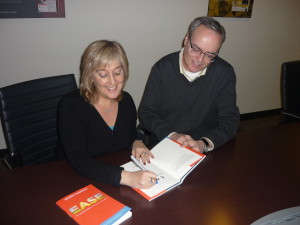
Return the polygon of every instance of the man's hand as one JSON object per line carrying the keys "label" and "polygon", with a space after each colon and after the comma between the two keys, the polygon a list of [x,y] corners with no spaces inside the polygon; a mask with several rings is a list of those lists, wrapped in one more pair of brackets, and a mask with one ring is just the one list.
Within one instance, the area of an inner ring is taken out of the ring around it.
{"label": "man's hand", "polygon": [[206,146],[204,142],[201,140],[197,140],[197,141],[192,139],[192,140],[187,141],[183,143],[182,142],[182,146],[187,146],[201,153],[203,153]]}
{"label": "man's hand", "polygon": [[175,133],[177,132],[173,133],[170,137],[172,139],[180,143],[182,143],[188,140],[185,138],[190,135],[180,134],[182,133]]}
{"label": "man's hand", "polygon": [[189,135],[177,133],[175,133],[171,135],[170,138],[182,144],[183,147],[187,147],[185,146],[192,148],[197,151],[201,153],[203,153],[204,152],[205,144],[202,140],[195,140]]}

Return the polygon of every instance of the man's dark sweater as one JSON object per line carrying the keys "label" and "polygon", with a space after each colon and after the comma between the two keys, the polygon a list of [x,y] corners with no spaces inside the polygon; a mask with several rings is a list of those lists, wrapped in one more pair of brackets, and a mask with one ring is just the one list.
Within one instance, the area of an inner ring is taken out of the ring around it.
{"label": "man's dark sweater", "polygon": [[233,67],[228,63],[219,57],[207,67],[206,74],[198,78],[192,82],[188,81],[185,76],[180,73],[179,60],[179,51],[168,55],[159,60],[152,68],[139,109],[139,118],[141,123],[144,128],[161,140],[172,132],[187,134],[191,135],[193,139],[197,140],[202,137],[206,137],[212,141],[215,148],[223,144],[236,135],[237,129],[239,122],[239,111],[236,105],[236,93],[235,89],[236,83],[236,76]]}

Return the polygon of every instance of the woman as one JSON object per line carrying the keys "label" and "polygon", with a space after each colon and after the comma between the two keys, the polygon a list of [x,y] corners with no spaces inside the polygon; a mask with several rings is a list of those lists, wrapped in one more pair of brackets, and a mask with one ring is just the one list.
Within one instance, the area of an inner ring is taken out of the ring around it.
{"label": "woman", "polygon": [[132,98],[129,93],[122,91],[128,78],[128,62],[126,54],[122,46],[118,42],[103,40],[92,42],[82,54],[80,69],[80,80],[79,91],[70,94],[61,100],[58,111],[58,119],[59,143],[57,147],[58,152],[63,152],[72,166],[79,174],[96,180],[114,185],[127,185],[136,188],[148,188],[152,187],[156,179],[156,175],[149,171],[128,172],[117,166],[106,164],[94,158],[110,152],[132,149],[132,155],[144,163],[148,162],[153,156],[141,141],[137,140],[136,120],[137,118],[136,108]]}

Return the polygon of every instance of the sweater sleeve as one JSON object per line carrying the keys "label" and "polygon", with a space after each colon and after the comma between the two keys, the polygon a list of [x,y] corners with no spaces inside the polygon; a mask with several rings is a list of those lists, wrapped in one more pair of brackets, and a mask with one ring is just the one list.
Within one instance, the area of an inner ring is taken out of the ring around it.
{"label": "sweater sleeve", "polygon": [[[96,159],[89,154],[88,149],[88,145],[89,145],[87,137],[88,136],[87,129],[90,119],[87,112],[88,110],[89,104],[83,101],[83,99],[66,98],[61,101],[59,106],[58,113],[58,125],[59,137],[62,147],[69,162],[74,169],[80,174],[86,177],[97,180],[97,181],[107,183],[114,185],[120,185],[121,174],[122,168],[117,166],[106,164]],[[104,151],[99,145],[99,156]]]}
{"label": "sweater sleeve", "polygon": [[161,89],[163,81],[160,80],[159,77],[160,72],[157,66],[158,65],[154,65],[149,76],[145,89],[144,94],[141,101],[139,109],[139,118],[142,125],[147,130],[161,140],[172,132],[174,131],[171,127],[161,116],[159,110],[161,102]]}
{"label": "sweater sleeve", "polygon": [[217,105],[217,127],[206,134],[204,136],[210,139],[213,143],[215,148],[219,147],[232,138],[236,135],[237,129],[239,124],[240,116],[238,107],[236,105],[236,76],[234,71],[232,67],[227,67],[225,72],[223,68],[224,78],[223,76],[223,81],[218,89],[218,97],[216,101]]}

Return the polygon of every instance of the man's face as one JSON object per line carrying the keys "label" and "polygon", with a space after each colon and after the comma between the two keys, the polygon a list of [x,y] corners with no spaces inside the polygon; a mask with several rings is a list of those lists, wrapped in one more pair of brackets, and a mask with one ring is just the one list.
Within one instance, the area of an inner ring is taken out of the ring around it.
{"label": "man's face", "polygon": [[198,72],[204,70],[213,60],[214,56],[216,56],[222,44],[222,36],[214,31],[202,25],[195,29],[191,37],[186,36],[184,42],[184,46],[185,46],[183,54],[183,65],[186,70],[192,72]]}

